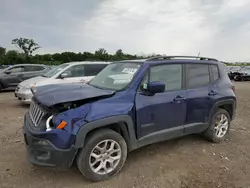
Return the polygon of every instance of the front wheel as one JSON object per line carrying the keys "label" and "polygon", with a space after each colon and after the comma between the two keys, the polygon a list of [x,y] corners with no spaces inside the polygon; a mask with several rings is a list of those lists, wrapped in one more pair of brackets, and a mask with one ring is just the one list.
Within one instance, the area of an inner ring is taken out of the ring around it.
{"label": "front wheel", "polygon": [[228,112],[226,110],[222,109],[218,109],[216,113],[213,116],[211,120],[210,126],[209,127],[204,133],[205,137],[209,140],[213,142],[218,143],[224,140],[227,135],[228,131],[229,133],[230,123],[230,116]]}
{"label": "front wheel", "polygon": [[88,180],[93,181],[103,181],[108,179],[116,175],[122,168],[126,160],[127,156],[127,146],[125,141],[121,135],[114,131],[109,129],[104,129],[95,132],[88,138],[84,148],[80,151],[76,159],[77,166],[80,171]]}

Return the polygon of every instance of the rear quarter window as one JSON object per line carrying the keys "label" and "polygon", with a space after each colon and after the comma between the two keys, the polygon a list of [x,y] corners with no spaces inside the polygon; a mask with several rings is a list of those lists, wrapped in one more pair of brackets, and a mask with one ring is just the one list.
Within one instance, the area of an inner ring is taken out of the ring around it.
{"label": "rear quarter window", "polygon": [[218,80],[220,76],[219,74],[219,70],[217,65],[210,65],[211,69],[211,80],[214,81]]}

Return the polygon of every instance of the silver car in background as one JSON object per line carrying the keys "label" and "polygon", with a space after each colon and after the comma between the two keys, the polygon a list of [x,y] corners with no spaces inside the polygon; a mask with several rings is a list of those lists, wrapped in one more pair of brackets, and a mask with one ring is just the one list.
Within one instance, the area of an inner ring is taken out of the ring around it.
{"label": "silver car in background", "polygon": [[33,95],[30,89],[32,87],[36,85],[37,86],[47,85],[54,84],[73,83],[80,82],[85,83],[89,81],[111,62],[92,62],[85,61],[81,62],[75,62],[65,63],[53,68],[42,76],[35,77],[24,81],[19,84],[16,88],[15,92],[15,96],[24,104],[30,104]]}

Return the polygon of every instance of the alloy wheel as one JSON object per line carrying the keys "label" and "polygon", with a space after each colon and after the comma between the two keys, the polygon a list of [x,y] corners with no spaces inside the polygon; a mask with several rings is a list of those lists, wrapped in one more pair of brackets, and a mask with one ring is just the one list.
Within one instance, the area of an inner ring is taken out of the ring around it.
{"label": "alloy wheel", "polygon": [[98,143],[93,149],[90,154],[89,160],[89,164],[92,171],[97,174],[102,175],[107,174],[111,172],[116,168],[120,161],[121,157],[121,148],[119,144],[116,141],[112,140],[108,139],[110,140],[105,140]]}

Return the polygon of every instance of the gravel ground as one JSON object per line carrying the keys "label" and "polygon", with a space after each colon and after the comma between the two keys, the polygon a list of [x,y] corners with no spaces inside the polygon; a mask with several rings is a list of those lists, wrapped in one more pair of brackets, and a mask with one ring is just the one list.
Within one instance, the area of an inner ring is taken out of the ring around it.
{"label": "gravel ground", "polygon": [[233,187],[240,188],[245,188],[250,187],[250,143],[249,136],[250,128],[249,124],[250,120],[250,83],[235,83],[238,101],[238,105],[236,118],[232,124],[231,131],[226,141],[220,144],[213,144],[198,136],[189,136],[144,147],[130,153],[127,161],[122,171],[115,177],[110,180],[104,182],[94,183],[89,182],[80,174],[75,166],[70,169],[58,169],[32,166],[27,160],[25,147],[22,134],[23,115],[29,107],[20,105],[19,101],[14,99],[13,92],[9,91],[0,93],[0,104],[1,108],[0,117],[0,188],[10,187],[23,188],[53,188],[57,187],[62,188],[77,188],[88,187],[92,188],[109,187],[130,188],[134,187],[139,188],[153,187],[166,188],[197,188],[201,187],[205,188],[222,187],[228,188]]}

